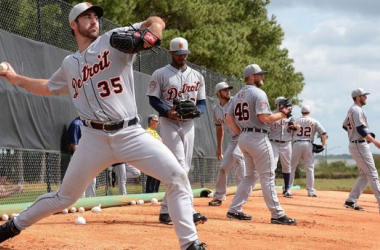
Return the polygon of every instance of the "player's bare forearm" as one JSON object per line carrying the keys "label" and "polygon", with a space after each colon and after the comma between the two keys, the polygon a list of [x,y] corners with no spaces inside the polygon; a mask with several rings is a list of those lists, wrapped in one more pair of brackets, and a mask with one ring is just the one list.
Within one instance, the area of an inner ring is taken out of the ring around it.
{"label": "player's bare forearm", "polygon": [[223,129],[221,125],[217,125],[216,128],[217,145],[217,149],[216,153],[218,160],[221,160],[223,158],[222,153],[222,143],[224,135],[224,133]]}
{"label": "player's bare forearm", "polygon": [[2,72],[0,75],[5,78],[9,82],[15,85],[17,85],[25,89],[37,94],[44,95],[52,95],[47,86],[48,79],[39,79],[31,78],[21,75],[17,74],[9,63],[8,64],[8,70]]}
{"label": "player's bare forearm", "polygon": [[284,113],[280,112],[277,112],[279,113],[267,114],[258,114],[258,116],[259,120],[263,123],[272,123],[280,119],[288,118],[287,117]]}
{"label": "player's bare forearm", "polygon": [[241,132],[239,127],[236,123],[233,116],[229,114],[227,114],[225,119],[228,126],[233,130],[236,135],[240,135]]}
{"label": "player's bare forearm", "polygon": [[326,147],[327,141],[327,133],[323,133],[325,134],[322,134],[321,139],[323,148],[324,147]]}

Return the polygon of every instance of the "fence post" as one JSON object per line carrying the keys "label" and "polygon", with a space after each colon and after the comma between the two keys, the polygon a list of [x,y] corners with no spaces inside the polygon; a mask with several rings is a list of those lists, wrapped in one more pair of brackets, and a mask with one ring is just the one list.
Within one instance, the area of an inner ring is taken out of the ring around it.
{"label": "fence post", "polygon": [[41,8],[41,4],[40,0],[37,0],[37,16],[38,30],[37,28],[38,36],[38,41],[39,41],[43,42],[42,35],[42,21]]}

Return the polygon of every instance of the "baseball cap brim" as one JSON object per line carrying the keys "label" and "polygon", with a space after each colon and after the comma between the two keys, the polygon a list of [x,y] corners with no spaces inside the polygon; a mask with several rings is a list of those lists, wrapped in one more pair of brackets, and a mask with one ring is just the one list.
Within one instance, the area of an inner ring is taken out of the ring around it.
{"label": "baseball cap brim", "polygon": [[190,54],[192,53],[188,50],[179,50],[177,51],[170,51],[175,55],[181,55]]}
{"label": "baseball cap brim", "polygon": [[269,72],[267,71],[261,71],[256,73],[253,75],[263,74],[267,74]]}

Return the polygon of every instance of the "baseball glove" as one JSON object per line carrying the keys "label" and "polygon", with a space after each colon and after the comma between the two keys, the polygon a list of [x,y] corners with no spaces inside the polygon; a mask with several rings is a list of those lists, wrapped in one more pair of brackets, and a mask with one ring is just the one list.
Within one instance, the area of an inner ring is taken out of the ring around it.
{"label": "baseball glove", "polygon": [[313,142],[313,153],[319,153],[323,151],[324,149],[325,148],[321,145],[315,144]]}
{"label": "baseball glove", "polygon": [[279,108],[280,112],[284,113],[287,117],[288,118],[292,116],[291,111],[292,113],[292,105],[291,101],[287,98],[285,98],[279,101]]}
{"label": "baseball glove", "polygon": [[175,110],[178,114],[180,119],[193,119],[201,116],[200,112],[198,108],[194,103],[194,102],[188,99],[181,100],[177,99],[174,99],[173,101],[173,105],[176,106]]}
{"label": "baseball glove", "polygon": [[[161,40],[147,29],[142,30],[134,28],[133,30],[123,31],[119,31],[113,32],[110,38],[110,45],[114,48],[122,52],[130,54],[134,54],[139,52],[142,50],[147,50],[153,48],[153,46],[157,46],[161,44]],[[145,42],[149,44],[149,47],[144,47]]]}
{"label": "baseball glove", "polygon": [[293,117],[291,117],[288,122],[288,126],[287,131],[289,134],[292,130],[295,131],[298,129],[295,127],[295,118]]}

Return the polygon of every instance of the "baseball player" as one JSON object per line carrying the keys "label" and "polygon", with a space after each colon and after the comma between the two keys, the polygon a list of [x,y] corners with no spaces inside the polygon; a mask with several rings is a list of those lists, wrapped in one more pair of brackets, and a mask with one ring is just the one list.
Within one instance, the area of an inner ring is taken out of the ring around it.
{"label": "baseball player", "polygon": [[16,74],[9,63],[9,69],[0,74],[10,82],[38,94],[50,95],[67,94],[71,96],[81,118],[84,122],[81,140],[73,157],[70,162],[60,188],[55,192],[42,195],[28,208],[23,211],[14,219],[8,221],[0,226],[0,242],[15,236],[36,222],[63,209],[68,207],[78,199],[95,176],[110,165],[119,162],[127,162],[144,172],[164,182],[167,186],[166,191],[168,206],[179,241],[182,250],[187,249],[205,249],[205,244],[199,242],[195,225],[191,217],[192,209],[192,191],[186,173],[168,148],[144,131],[139,122],[134,92],[133,63],[137,49],[148,49],[159,43],[166,24],[158,17],[150,17],[144,21],[131,26],[116,28],[99,37],[99,19],[103,14],[103,8],[86,3],[81,3],[74,6],[69,15],[70,26],[78,45],[78,51],[66,57],[63,61],[61,66],[50,79],[35,79]]}
{"label": "baseball player", "polygon": [[[68,142],[70,146],[70,158],[71,160],[72,156],[76,150],[78,144],[82,134],[81,133],[81,128],[83,125],[83,123],[80,117],[76,117],[70,124],[68,130]],[[96,176],[91,183],[89,185],[84,193],[83,192],[82,198],[89,197],[95,197],[96,195]]]}
{"label": "baseball player", "polygon": [[[229,86],[227,82],[220,82],[215,87],[215,93],[217,96],[219,101],[213,108],[213,120],[216,127],[217,148],[216,153],[217,159],[222,161],[219,171],[215,191],[212,199],[209,203],[209,206],[220,206],[225,198],[227,187],[227,175],[229,170],[233,169],[235,173],[237,185],[238,186],[245,176],[245,170],[244,157],[238,145],[238,136],[229,128],[225,122],[226,110],[231,103],[231,95],[230,90],[234,87]],[[226,150],[223,155],[222,145],[224,134],[224,132],[232,137],[229,142]]]}
{"label": "baseball player", "polygon": [[[155,71],[152,76],[147,92],[150,104],[159,114],[161,127],[160,132],[163,143],[171,150],[184,170],[189,173],[193,154],[194,138],[194,119],[181,119],[173,102],[177,99],[187,99],[196,104],[201,114],[204,113],[206,106],[205,84],[203,76],[197,71],[189,67],[186,63],[186,59],[190,53],[187,40],[181,37],[178,37],[171,40],[170,45],[170,54],[172,59],[171,63]],[[161,206],[159,221],[166,224],[171,223],[171,214],[169,215],[166,199],[164,196]],[[194,212],[194,221],[196,224],[205,222],[207,218],[199,213]]]}
{"label": "baseball player", "polygon": [[256,64],[250,64],[243,70],[243,74],[246,84],[235,96],[227,111],[226,121],[229,126],[239,137],[238,144],[245,157],[246,175],[243,182],[239,186],[233,200],[227,213],[227,218],[242,220],[251,220],[252,216],[242,212],[242,201],[247,200],[249,195],[247,191],[249,188],[248,184],[253,186],[256,183],[248,183],[245,181],[249,179],[256,181],[252,176],[256,175],[256,171],[259,173],[263,196],[266,204],[271,212],[271,223],[275,224],[296,225],[298,221],[287,217],[278,200],[277,194],[275,190],[275,170],[276,166],[270,141],[268,135],[270,127],[269,124],[280,119],[289,118],[291,115],[291,108],[287,106],[281,105],[279,113],[272,113],[270,107],[266,93],[260,88],[264,84],[263,79],[266,71],[261,70],[260,66]]}
{"label": "baseball player", "polygon": [[[289,191],[289,183],[291,168],[292,145],[291,143],[294,131],[297,129],[297,125],[294,123],[294,119],[292,116],[291,118],[281,119],[274,122],[270,124],[270,130],[269,139],[272,146],[275,164],[277,165],[278,160],[280,160],[282,169],[282,173],[284,181],[283,192],[283,196],[287,198],[292,198],[292,195]],[[279,104],[281,100],[285,99],[285,97],[278,97],[275,101],[276,109],[273,113],[279,112],[280,105]]]}
{"label": "baseball player", "polygon": [[127,178],[137,178],[141,175],[141,171],[134,167],[128,164],[124,163],[117,163],[112,165],[115,171],[117,178],[118,183],[119,191],[121,195],[127,195],[126,185],[127,181]]}
{"label": "baseball player", "polygon": [[369,183],[379,205],[379,213],[380,211],[380,187],[378,174],[370,148],[369,143],[373,143],[378,148],[380,148],[380,142],[374,138],[374,134],[369,133],[369,126],[366,115],[362,107],[366,105],[368,93],[361,88],[353,90],[351,95],[354,103],[350,108],[343,123],[343,128],[348,132],[349,146],[349,150],[352,157],[355,161],[359,172],[359,176],[350,193],[348,198],[343,205],[347,208],[351,208],[355,210],[365,210],[357,204],[357,201],[367,185]]}
{"label": "baseball player", "polygon": [[293,137],[294,141],[292,153],[291,166],[291,173],[289,182],[291,187],[293,186],[295,175],[296,170],[299,163],[301,160],[305,164],[306,172],[306,187],[309,197],[317,197],[315,188],[314,187],[314,162],[313,143],[316,132],[321,136],[321,143],[323,148],[325,148],[327,143],[327,134],[325,130],[320,123],[315,119],[310,116],[310,107],[307,105],[303,105],[301,108],[302,117],[298,118],[296,122],[299,126]]}

